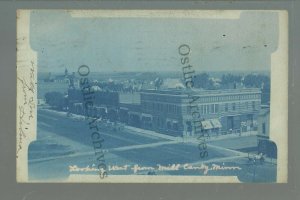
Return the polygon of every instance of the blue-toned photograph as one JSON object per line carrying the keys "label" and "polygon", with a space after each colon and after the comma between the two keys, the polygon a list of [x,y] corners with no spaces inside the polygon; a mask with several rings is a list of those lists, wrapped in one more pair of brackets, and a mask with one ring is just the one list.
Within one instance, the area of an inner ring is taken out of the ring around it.
{"label": "blue-toned photograph", "polygon": [[72,177],[95,177],[100,183],[115,177],[143,177],[146,182],[156,177],[176,177],[197,177],[207,181],[212,176],[217,183],[219,178],[230,177],[238,182],[269,183],[277,183],[277,144],[269,137],[272,133],[270,126],[271,103],[271,57],[279,45],[279,14],[275,11],[237,11],[228,16],[220,11],[205,17],[197,17],[189,13],[178,16],[169,14],[152,16],[128,14],[121,17],[117,15],[92,11],[76,12],[61,10],[31,10],[29,20],[29,47],[36,53],[37,79],[37,98],[36,103],[37,115],[36,140],[32,141],[28,147],[28,180],[34,182],[63,182]]}

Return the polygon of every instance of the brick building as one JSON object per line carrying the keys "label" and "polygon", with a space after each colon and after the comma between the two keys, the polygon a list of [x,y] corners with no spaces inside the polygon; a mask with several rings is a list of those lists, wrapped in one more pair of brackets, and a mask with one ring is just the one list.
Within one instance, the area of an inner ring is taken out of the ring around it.
{"label": "brick building", "polygon": [[180,90],[176,89],[172,90],[145,90],[141,92],[141,111],[140,118],[141,127],[154,130],[168,134],[181,136],[184,135],[194,135],[194,132],[192,128],[192,115],[189,108],[190,96],[197,97],[196,103],[198,106],[201,117],[203,130],[214,134],[238,132],[256,130],[257,126],[257,119],[260,108],[261,100],[261,93],[260,89],[239,89],[217,90],[193,90],[192,94],[185,90]]}

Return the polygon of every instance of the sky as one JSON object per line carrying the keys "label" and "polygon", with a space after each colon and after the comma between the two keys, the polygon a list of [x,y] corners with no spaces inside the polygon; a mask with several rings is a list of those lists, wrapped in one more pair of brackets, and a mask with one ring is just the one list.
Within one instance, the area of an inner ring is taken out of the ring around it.
{"label": "sky", "polygon": [[32,12],[30,19],[30,44],[32,49],[37,51],[39,72],[63,72],[66,67],[71,71],[76,71],[79,66],[84,64],[90,67],[92,71],[98,72],[151,71],[180,71],[182,66],[180,62],[181,57],[178,53],[178,47],[182,44],[189,44],[191,51],[189,57],[190,63],[197,72],[207,71],[260,70],[270,70],[271,53],[276,50],[278,43],[278,16],[276,12],[251,11],[253,12],[242,11],[239,19],[208,19],[186,18],[103,18],[87,18],[73,17],[67,12],[62,10],[58,11],[41,10]]}

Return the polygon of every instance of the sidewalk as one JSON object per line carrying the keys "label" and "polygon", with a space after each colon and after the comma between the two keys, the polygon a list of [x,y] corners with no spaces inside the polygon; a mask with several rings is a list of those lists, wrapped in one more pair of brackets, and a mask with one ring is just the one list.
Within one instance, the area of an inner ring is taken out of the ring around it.
{"label": "sidewalk", "polygon": [[133,131],[137,133],[143,133],[141,134],[152,136],[161,138],[174,141],[179,141],[183,139],[180,137],[176,137],[164,134],[158,133],[154,131],[138,128],[126,125],[124,127],[125,129]]}
{"label": "sidewalk", "polygon": [[[135,131],[133,132],[140,133],[146,135],[157,137],[158,137],[169,140],[178,141],[182,140],[184,142],[193,142],[197,141],[197,136],[183,137],[177,136],[177,137],[164,134],[155,132],[156,131],[147,130],[130,126],[126,125],[125,124],[125,129]],[[215,141],[233,138],[238,138],[243,137],[254,136],[258,133],[255,131],[248,131],[250,132],[245,132],[240,135],[236,134],[231,134],[215,136],[211,136],[210,138],[205,138],[207,142],[208,141]]]}
{"label": "sidewalk", "polygon": [[276,165],[277,163],[277,159],[273,158],[265,157],[264,160],[265,158],[265,162]]}
{"label": "sidewalk", "polygon": [[[161,138],[168,140],[176,141],[189,142],[193,142],[197,141],[197,136],[182,137],[178,136],[177,137],[164,134],[153,131],[140,128],[132,127],[133,126],[124,125],[124,128],[135,132],[135,134],[144,135]],[[210,136],[210,138],[204,137],[207,142],[211,141],[226,140],[224,139],[236,138],[252,136],[254,136],[258,133],[255,131],[251,131],[247,132],[244,132],[240,135],[236,133],[215,136]],[[58,111],[47,109],[42,109],[45,111],[54,113],[60,115],[67,116],[67,112],[63,111]],[[68,118],[75,120],[84,120],[85,118],[83,115],[73,114]]]}
{"label": "sidewalk", "polygon": [[[208,141],[217,141],[221,140],[238,138],[244,137],[255,136],[257,135],[257,132],[255,131],[250,131],[248,132],[244,132],[240,135],[235,133],[223,135],[213,136],[208,137],[210,138],[205,137],[205,140]],[[191,137],[187,137],[183,139],[189,141],[192,140],[197,140],[197,136],[193,136]]]}

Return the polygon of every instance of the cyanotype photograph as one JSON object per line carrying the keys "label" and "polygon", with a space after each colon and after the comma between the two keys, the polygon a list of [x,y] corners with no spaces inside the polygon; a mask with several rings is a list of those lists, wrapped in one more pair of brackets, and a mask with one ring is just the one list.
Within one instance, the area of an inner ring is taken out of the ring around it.
{"label": "cyanotype photograph", "polygon": [[288,13],[283,10],[99,10],[17,10],[17,125],[16,136],[17,182],[129,183],[287,183],[288,165],[287,139],[288,107]]}

